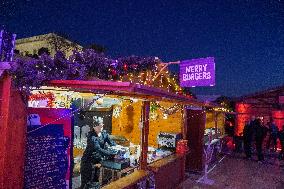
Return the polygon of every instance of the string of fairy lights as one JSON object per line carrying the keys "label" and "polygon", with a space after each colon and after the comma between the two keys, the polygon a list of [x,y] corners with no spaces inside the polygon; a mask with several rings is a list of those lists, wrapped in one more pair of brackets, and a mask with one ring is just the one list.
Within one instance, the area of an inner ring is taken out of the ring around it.
{"label": "string of fairy lights", "polygon": [[[151,114],[159,109],[162,113],[163,115],[163,119],[167,119],[169,114],[170,115],[171,115],[180,111],[181,114],[183,114],[181,110],[183,109],[184,105],[178,104],[174,104],[173,106],[169,107],[162,106],[159,102],[151,102],[150,107],[150,113],[149,120],[144,120],[140,119],[140,121],[139,125],[149,121],[157,120],[157,118],[155,119],[151,118]],[[73,116],[77,114],[80,115],[80,114],[84,117],[82,118],[87,118],[81,111],[87,107],[90,106],[101,99],[102,99],[108,94],[101,94],[97,96],[96,95],[94,99],[85,106],[81,106],[78,108],[56,119],[37,128],[33,130],[28,132],[29,133],[33,132],[44,127],[56,122],[68,116],[72,117]],[[121,102],[127,100],[131,103],[127,103],[129,104],[123,106],[122,102],[120,104],[113,107],[112,108],[113,111],[112,114],[103,115],[99,116],[102,118],[113,117],[117,118],[120,116],[121,112],[126,110],[135,103],[139,101],[139,99],[131,98],[126,99],[126,98],[121,97]],[[206,112],[214,110],[215,111],[220,111],[227,112],[229,111],[221,108],[216,108],[205,110],[207,109],[201,108],[201,112],[190,115],[187,115],[187,118],[192,118],[201,116],[201,115],[206,113]]]}
{"label": "string of fairy lights", "polygon": [[[69,113],[65,114],[62,116],[50,122],[39,127],[28,132],[27,132],[28,134],[36,131],[47,126],[56,122],[68,116],[72,117],[73,116],[78,112],[84,108],[83,106],[80,107],[74,110]],[[94,103],[94,101],[100,100],[99,99],[104,97],[107,94],[102,94],[104,95],[98,96],[95,98],[89,103],[88,104],[87,106],[89,106]]]}
{"label": "string of fairy lights", "polygon": [[162,74],[158,77],[160,78],[155,79],[155,77],[158,73],[158,67],[159,66],[155,65],[155,69],[151,70],[148,70],[140,72],[137,76],[137,74],[129,73],[125,75],[127,76],[121,76],[119,77],[119,81],[129,81],[129,82],[143,85],[150,86],[155,86],[157,87],[166,89],[169,92],[174,92],[177,94],[182,92],[182,88],[179,86],[177,80],[176,81],[175,77],[170,77],[169,75],[169,71],[167,70],[161,73]]}

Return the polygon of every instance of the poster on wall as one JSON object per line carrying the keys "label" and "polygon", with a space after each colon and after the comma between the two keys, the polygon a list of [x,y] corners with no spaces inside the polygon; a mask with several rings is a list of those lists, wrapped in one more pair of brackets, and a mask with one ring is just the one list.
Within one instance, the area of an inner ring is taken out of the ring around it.
{"label": "poster on wall", "polygon": [[214,57],[206,57],[208,58],[203,58],[188,60],[181,61],[180,66],[180,76],[179,74],[180,82],[180,86],[182,87],[186,87],[207,86],[215,86],[215,66]]}
{"label": "poster on wall", "polygon": [[67,151],[69,142],[69,137],[64,137],[63,130],[63,125],[57,124],[51,124],[38,129],[43,125],[28,125],[27,145],[24,176],[25,179],[24,186],[25,189],[36,188],[53,188],[64,189],[68,188],[69,183],[66,182],[66,176],[68,169],[69,164]]}
{"label": "poster on wall", "polygon": [[61,188],[63,189],[70,188],[72,164],[71,165],[72,153],[72,126],[71,109],[38,108],[28,108],[27,129],[28,127],[27,138],[26,163],[25,164],[25,188]]}

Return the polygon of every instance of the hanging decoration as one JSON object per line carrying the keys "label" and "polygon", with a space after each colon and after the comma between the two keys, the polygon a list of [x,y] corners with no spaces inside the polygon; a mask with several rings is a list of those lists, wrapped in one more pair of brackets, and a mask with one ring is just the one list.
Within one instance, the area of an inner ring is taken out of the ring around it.
{"label": "hanging decoration", "polygon": [[168,119],[168,114],[163,113],[165,114],[163,114],[163,119]]}
{"label": "hanging decoration", "polygon": [[45,92],[41,92],[34,94],[30,95],[28,100],[31,102],[32,101],[38,101],[47,100],[47,107],[51,107],[50,108],[54,106],[55,100],[54,94],[50,92],[44,93]]}
{"label": "hanging decoration", "polygon": [[163,117],[167,117],[169,115],[171,115],[179,111],[182,107],[182,105],[178,104],[173,105],[173,106],[168,108],[166,107],[161,106],[159,103],[152,103],[154,104],[150,107],[150,111],[152,107],[152,110],[154,110],[158,108],[159,108],[159,111],[160,109],[165,116],[165,114],[168,115]]}
{"label": "hanging decoration", "polygon": [[118,118],[119,117],[122,110],[121,106],[116,106],[113,111],[113,117]]}
{"label": "hanging decoration", "polygon": [[159,117],[157,112],[156,111],[154,112],[150,112],[150,120],[154,121],[158,119],[158,117]]}
{"label": "hanging decoration", "polygon": [[156,103],[151,103],[150,106],[150,120],[152,120],[153,121],[158,119],[158,112],[157,114],[158,107]]}
{"label": "hanging decoration", "polygon": [[64,53],[57,51],[53,59],[48,54],[44,54],[37,58],[19,58],[14,61],[9,71],[13,78],[15,85],[21,90],[29,93],[32,87],[38,88],[51,80],[106,80],[131,82],[137,84],[146,85],[154,87],[161,87],[169,92],[173,92],[180,95],[192,96],[189,91],[185,91],[179,86],[178,78],[175,76],[170,74],[168,70],[164,70],[162,74],[156,79],[154,79],[159,72],[161,60],[156,57],[144,57],[132,56],[119,58],[114,60],[106,56],[102,53],[98,53],[92,49],[87,49],[81,52],[76,51],[68,58],[65,57]]}

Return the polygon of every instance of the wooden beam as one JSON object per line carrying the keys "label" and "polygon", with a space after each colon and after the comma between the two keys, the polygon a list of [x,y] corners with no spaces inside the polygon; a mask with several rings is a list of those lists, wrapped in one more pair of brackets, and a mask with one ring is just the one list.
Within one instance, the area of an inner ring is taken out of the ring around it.
{"label": "wooden beam", "polygon": [[182,114],[182,123],[181,127],[182,135],[184,140],[187,140],[187,110],[185,105],[183,105]]}
{"label": "wooden beam", "polygon": [[218,114],[215,110],[214,112],[214,116],[215,128],[215,133],[217,136],[218,122],[218,118],[217,120],[218,116],[217,118]]}
{"label": "wooden beam", "polygon": [[0,94],[2,101],[0,104],[0,131],[1,135],[0,140],[0,188],[5,188],[4,183],[5,179],[4,178],[5,175],[7,170],[5,170],[6,158],[6,149],[7,141],[11,139],[8,138],[8,130],[9,126],[8,122],[9,118],[10,102],[11,90],[11,85],[12,81],[11,77],[6,74],[0,82],[0,87],[2,88],[0,91],[2,91],[2,94]]}
{"label": "wooden beam", "polygon": [[141,141],[141,149],[140,164],[139,168],[143,170],[146,170],[147,168],[147,162],[148,144],[149,126],[149,119],[150,105],[150,101],[144,101],[143,104],[143,108],[142,112],[143,122],[142,134]]}
{"label": "wooden beam", "polygon": [[163,64],[163,66],[159,72],[155,75],[151,82],[153,83],[158,77],[162,72],[162,71],[168,67],[169,65],[174,64],[179,64],[180,62],[181,61],[177,61],[175,62],[161,63],[162,66]]}

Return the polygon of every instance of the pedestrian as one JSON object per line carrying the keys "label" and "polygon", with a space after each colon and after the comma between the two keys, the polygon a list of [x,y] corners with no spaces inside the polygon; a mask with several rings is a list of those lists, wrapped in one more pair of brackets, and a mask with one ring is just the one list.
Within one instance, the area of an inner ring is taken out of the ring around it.
{"label": "pedestrian", "polygon": [[281,146],[281,150],[279,154],[279,160],[284,160],[284,125],[283,125],[281,130],[279,131],[278,135],[280,142]]}
{"label": "pedestrian", "polygon": [[250,159],[251,157],[251,146],[253,135],[253,124],[249,124],[251,123],[248,121],[246,121],[245,126],[243,130],[244,147],[245,154],[247,159]]}
{"label": "pedestrian", "polygon": [[264,160],[264,157],[262,151],[262,146],[264,138],[265,133],[264,126],[262,124],[261,119],[257,118],[255,122],[255,129],[254,127],[255,135],[256,147],[258,159],[259,163],[260,162]]}
{"label": "pedestrian", "polygon": [[269,123],[269,138],[267,144],[267,150],[269,150],[271,145],[271,141],[273,145],[272,151],[275,152],[276,152],[277,148],[277,142],[278,132],[278,128],[275,124],[274,120],[272,118]]}

